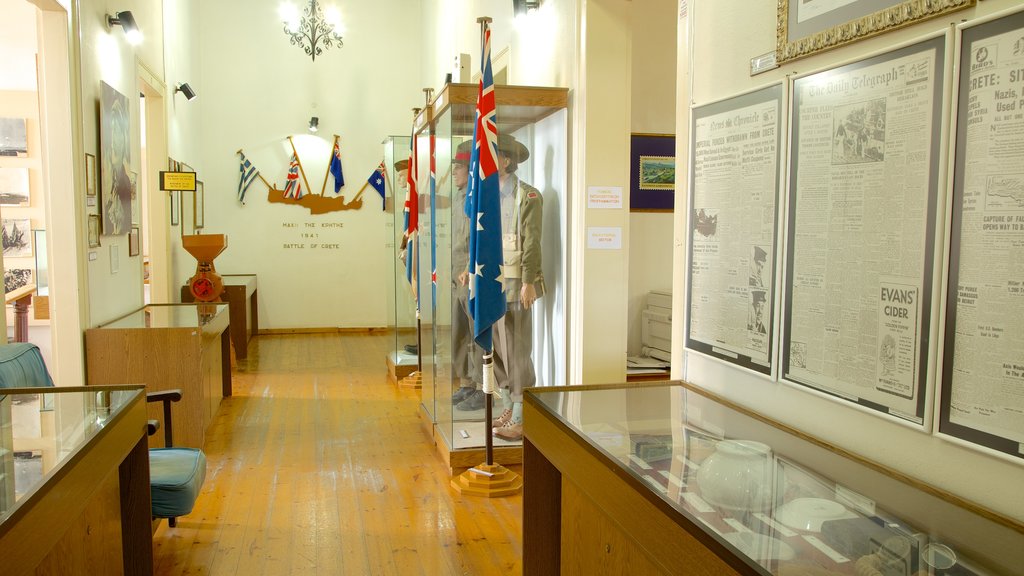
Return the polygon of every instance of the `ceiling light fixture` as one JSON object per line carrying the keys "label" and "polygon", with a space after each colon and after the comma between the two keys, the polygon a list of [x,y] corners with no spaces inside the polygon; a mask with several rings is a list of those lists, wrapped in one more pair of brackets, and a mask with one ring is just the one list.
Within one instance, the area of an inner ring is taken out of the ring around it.
{"label": "ceiling light fixture", "polygon": [[112,29],[113,26],[117,25],[121,26],[129,43],[135,45],[141,44],[142,39],[142,35],[132,14],[131,11],[122,11],[112,15],[107,15],[106,18],[108,29]]}
{"label": "ceiling light fixture", "polygon": [[340,29],[340,18],[336,10],[329,9],[326,17],[317,0],[310,0],[300,18],[297,10],[290,4],[283,5],[280,12],[284,22],[284,31],[289,37],[291,44],[300,46],[313,60],[326,49],[333,47],[336,43],[339,48],[343,46],[342,36],[338,33]]}

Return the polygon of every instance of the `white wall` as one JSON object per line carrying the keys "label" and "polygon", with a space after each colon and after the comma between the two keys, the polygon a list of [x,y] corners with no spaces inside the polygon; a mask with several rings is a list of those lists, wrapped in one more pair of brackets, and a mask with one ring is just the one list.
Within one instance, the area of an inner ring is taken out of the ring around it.
{"label": "white wall", "polygon": [[[419,13],[402,0],[346,3],[340,7],[346,29],[343,47],[329,49],[313,61],[297,47],[290,45],[277,14],[276,0],[202,2],[198,39],[201,71],[188,79],[199,94],[200,124],[201,157],[200,178],[206,183],[206,232],[228,234],[228,248],[215,262],[220,273],[254,273],[258,275],[261,329],[385,326],[386,282],[391,276],[391,254],[385,250],[382,228],[385,215],[367,192],[362,208],[314,216],[304,208],[267,203],[267,188],[259,181],[251,186],[244,207],[236,199],[239,159],[235,152],[242,148],[266,179],[283,189],[291,150],[285,138],[293,134],[310,187],[320,193],[334,135],[338,133],[346,182],[341,194],[351,199],[380,162],[386,135],[409,133],[410,108],[423,102],[418,49],[423,28]],[[314,136],[307,133],[309,118],[319,116],[320,132]],[[182,262],[179,283],[183,283],[193,270]],[[338,249],[312,249],[312,244],[339,244]],[[283,248],[284,244],[306,244],[304,249]],[[331,178],[327,194],[333,196]]]}
{"label": "white wall", "polygon": [[[677,0],[649,0],[634,3],[633,10],[631,109],[631,129],[632,133],[675,134],[676,28],[678,11]],[[673,219],[671,213],[646,213],[636,212],[630,214],[628,303],[627,307],[628,329],[627,351],[628,355],[639,355],[641,351],[641,312],[645,306],[647,293],[652,290],[669,292],[672,288],[673,257],[672,252]],[[677,174],[677,182],[685,182],[685,172]]]}
{"label": "white wall", "polygon": [[[686,354],[685,379],[712,390],[740,404],[943,489],[1024,521],[1024,501],[1019,492],[1024,483],[1024,466],[947,442],[923,431],[792,386],[770,381],[695,354]],[[751,78],[749,74],[749,58],[771,51],[775,42],[776,3],[741,0],[697,0],[690,3],[693,101],[698,105],[780,80],[793,73],[822,69],[931,32],[946,30],[950,22],[970,19],[1019,4],[1016,0],[990,0],[946,18],[940,18],[790,63],[775,71]],[[682,293],[686,270],[681,265],[674,272],[675,292]],[[683,307],[676,304],[674,334],[682,335]],[[677,116],[677,134],[687,134],[689,119]],[[682,72],[688,48],[681,44],[679,68]],[[686,238],[686,231],[677,228],[686,220],[678,217],[676,238]]]}

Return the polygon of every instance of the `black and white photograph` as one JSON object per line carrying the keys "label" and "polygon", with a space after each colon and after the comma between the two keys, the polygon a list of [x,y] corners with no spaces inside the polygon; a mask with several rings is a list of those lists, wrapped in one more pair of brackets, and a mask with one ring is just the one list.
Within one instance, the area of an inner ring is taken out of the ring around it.
{"label": "black and white photograph", "polygon": [[32,270],[27,268],[10,268],[4,270],[5,293],[9,293],[32,283]]}
{"label": "black and white photograph", "polygon": [[0,156],[13,157],[26,157],[28,154],[26,120],[23,118],[18,118],[0,117]]}
{"label": "black and white photograph", "polygon": [[28,206],[30,203],[30,189],[29,172],[28,168],[12,167],[0,167],[0,206]]}
{"label": "black and white photograph", "polygon": [[2,227],[2,235],[3,257],[32,257],[31,230],[30,219],[10,219],[4,218],[0,223]]}

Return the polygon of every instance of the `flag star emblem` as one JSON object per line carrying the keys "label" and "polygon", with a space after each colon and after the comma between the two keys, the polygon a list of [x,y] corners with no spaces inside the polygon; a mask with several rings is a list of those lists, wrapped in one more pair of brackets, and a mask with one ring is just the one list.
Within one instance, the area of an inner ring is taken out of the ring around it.
{"label": "flag star emblem", "polygon": [[484,215],[482,211],[477,213],[477,230],[480,231],[484,231],[485,229],[482,224],[481,220]]}
{"label": "flag star emblem", "polygon": [[505,286],[505,280],[506,280],[504,275],[505,267],[504,265],[499,265],[499,275],[495,279],[501,286],[501,291],[504,293],[506,289]]}

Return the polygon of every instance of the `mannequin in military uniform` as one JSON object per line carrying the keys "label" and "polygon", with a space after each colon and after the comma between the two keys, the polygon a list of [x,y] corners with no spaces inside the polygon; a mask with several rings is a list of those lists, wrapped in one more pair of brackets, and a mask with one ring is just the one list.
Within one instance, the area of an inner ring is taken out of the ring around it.
{"label": "mannequin in military uniform", "polygon": [[468,304],[469,220],[465,213],[466,188],[468,181],[468,166],[473,142],[469,139],[458,146],[452,165],[452,181],[456,189],[452,195],[452,277],[455,296],[452,300],[452,353],[453,375],[461,387],[452,395],[452,402],[457,410],[470,411],[484,408],[486,396],[481,388],[482,349],[476,345],[473,332],[473,323]]}
{"label": "mannequin in military uniform", "polygon": [[500,134],[498,142],[498,166],[501,202],[505,290],[507,310],[505,316],[494,325],[494,342],[495,376],[502,393],[502,414],[492,422],[495,436],[507,440],[518,440],[522,438],[522,411],[523,389],[534,386],[536,378],[532,357],[532,305],[545,293],[541,264],[541,235],[543,219],[543,199],[538,190],[519,179],[516,173],[519,164],[529,158],[529,152],[525,146],[507,134]]}

